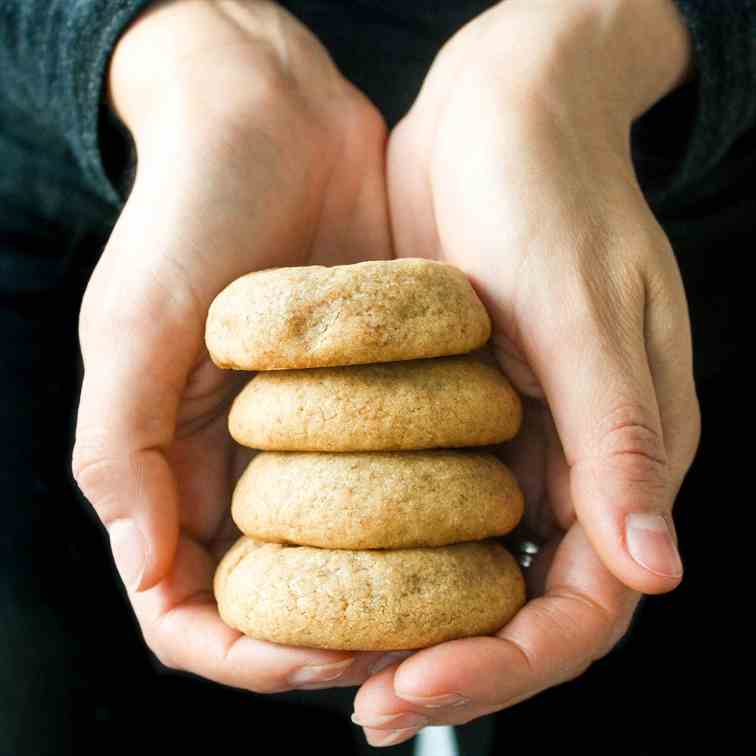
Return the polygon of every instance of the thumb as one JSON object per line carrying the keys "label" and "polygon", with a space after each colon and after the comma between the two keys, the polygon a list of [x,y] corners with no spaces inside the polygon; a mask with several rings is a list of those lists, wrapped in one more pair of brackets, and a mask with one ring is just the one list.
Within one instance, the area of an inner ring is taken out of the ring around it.
{"label": "thumb", "polygon": [[171,569],[179,535],[178,486],[164,453],[174,437],[179,400],[196,351],[191,343],[202,329],[186,314],[194,310],[181,297],[179,286],[169,290],[156,284],[162,277],[148,260],[139,259],[138,250],[128,242],[128,205],[89,283],[81,308],[80,336],[84,370],[73,457],[73,475],[108,530],[116,566],[129,590],[144,590],[158,583]]}
{"label": "thumb", "polygon": [[539,319],[528,339],[531,345],[529,356],[553,416],[569,469],[569,494],[577,516],[594,548],[611,572],[630,588],[645,593],[661,593],[676,587],[683,574],[671,512],[679,484],[672,470],[665,444],[662,422],[644,340],[644,295],[641,288],[633,305],[627,304],[621,316],[616,313],[616,303],[629,300],[615,291],[612,296],[587,293],[566,298],[569,308],[562,307],[552,318]]}

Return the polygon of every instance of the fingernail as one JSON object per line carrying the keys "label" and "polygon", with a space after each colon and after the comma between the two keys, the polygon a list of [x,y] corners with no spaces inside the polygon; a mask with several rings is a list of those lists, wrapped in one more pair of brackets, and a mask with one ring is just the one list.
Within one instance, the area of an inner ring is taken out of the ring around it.
{"label": "fingernail", "polygon": [[447,706],[454,707],[462,706],[469,703],[469,699],[463,697],[457,694],[446,694],[429,697],[421,697],[405,695],[401,693],[397,692],[398,696],[405,700],[429,708],[441,708]]}
{"label": "fingernail", "polygon": [[146,548],[143,536],[131,519],[120,519],[111,523],[108,528],[109,537],[115,563],[124,584],[131,590],[135,590],[139,587],[145,567]]}
{"label": "fingernail", "polygon": [[351,715],[351,721],[360,726],[377,729],[382,729],[390,725],[392,730],[403,729],[419,729],[429,724],[430,720],[426,717],[415,713],[404,713],[389,715],[359,716],[356,712]]}
{"label": "fingernail", "polygon": [[668,521],[662,515],[643,513],[630,513],[626,519],[626,539],[629,552],[634,560],[645,569],[661,576],[677,578],[681,576],[683,572],[682,562]]}
{"label": "fingernail", "polygon": [[366,733],[367,740],[370,745],[378,747],[395,745],[408,739],[417,734],[418,730],[413,727],[408,729],[402,729],[392,730],[385,733]]}
{"label": "fingernail", "polygon": [[378,658],[368,670],[368,676],[372,676],[398,661],[405,659],[412,655],[412,652],[390,652]]}
{"label": "fingernail", "polygon": [[296,687],[308,684],[328,682],[336,680],[342,676],[350,665],[354,662],[354,657],[338,662],[322,665],[306,666],[298,669],[291,673],[288,679],[290,684]]}

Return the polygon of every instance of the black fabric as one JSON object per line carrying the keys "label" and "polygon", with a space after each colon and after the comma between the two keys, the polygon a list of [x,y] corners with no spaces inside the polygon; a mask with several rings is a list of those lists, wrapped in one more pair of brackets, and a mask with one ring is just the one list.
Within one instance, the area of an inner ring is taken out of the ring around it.
{"label": "black fabric", "polygon": [[697,76],[693,87],[696,91],[695,108],[687,141],[683,140],[685,148],[675,174],[656,193],[658,203],[692,204],[692,200],[716,196],[721,192],[722,183],[710,180],[712,176],[721,176],[722,164],[732,170],[732,149],[741,137],[756,126],[756,0],[742,0],[722,4],[704,0],[675,0],[692,35]]}
{"label": "black fabric", "polygon": [[[111,50],[128,23],[155,0],[0,0],[0,119],[21,121],[24,133],[36,132],[42,146],[54,140],[66,145],[70,152],[65,161],[71,173],[106,202],[117,207],[122,199],[104,164],[113,158],[100,149],[117,138],[103,111],[104,77]],[[711,196],[720,190],[706,179],[718,170],[734,143],[756,123],[756,0],[740,0],[722,5],[705,0],[675,0],[693,36],[698,77],[690,87],[693,109],[677,107],[673,113],[675,141],[660,151],[637,149],[649,179],[646,183],[653,202],[677,206],[689,197]],[[401,95],[393,100],[394,107],[384,109],[392,123],[406,110],[423,76],[418,72],[405,74],[464,23],[494,3],[489,0],[419,0],[409,3],[393,0],[287,0],[283,4],[302,18],[328,18],[319,31],[329,47],[348,47],[348,69],[354,69],[354,81],[370,93],[375,78],[387,81],[393,73],[401,73]],[[13,174],[13,162],[5,170]]]}
{"label": "black fabric", "polygon": [[105,175],[101,159],[99,132],[106,68],[115,43],[131,20],[154,0],[0,0],[0,111],[22,119],[25,131],[42,131],[67,143],[73,159],[71,169],[89,187],[111,204],[117,204],[119,198]]}
{"label": "black fabric", "polygon": [[[0,529],[0,756],[27,756],[141,752],[171,746],[187,754],[202,754],[241,744],[252,752],[302,752],[314,748],[338,755],[368,751],[357,729],[346,721],[353,691],[260,697],[162,670],[145,648],[113,568],[102,530],[74,487],[68,471],[80,372],[75,325],[82,291],[123,202],[129,143],[102,106],[103,74],[116,37],[150,0],[0,0],[0,345],[0,482],[4,515]],[[697,77],[638,121],[633,132],[634,155],[643,186],[678,255],[691,306],[705,437],[676,509],[687,579],[673,595],[647,598],[626,641],[586,675],[496,716],[460,729],[462,756],[527,752],[662,754],[700,748],[706,733],[717,733],[720,751],[738,723],[715,714],[709,690],[728,687],[707,637],[714,631],[721,550],[711,529],[712,515],[740,504],[731,446],[720,441],[733,435],[734,376],[739,372],[734,302],[748,301],[746,265],[753,250],[756,221],[756,14],[752,0],[723,4],[700,0],[677,0],[694,37]],[[285,4],[323,40],[342,71],[371,97],[392,125],[407,111],[439,46],[458,28],[490,4],[484,0],[390,0],[288,0]],[[699,644],[693,656],[684,641],[692,637]],[[612,731],[610,742],[597,736],[604,727]],[[408,745],[392,752],[410,754]]]}

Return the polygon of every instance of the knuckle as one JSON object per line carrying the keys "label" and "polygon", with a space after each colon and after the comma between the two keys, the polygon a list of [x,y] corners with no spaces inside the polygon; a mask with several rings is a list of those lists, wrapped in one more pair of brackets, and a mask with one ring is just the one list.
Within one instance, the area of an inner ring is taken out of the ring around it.
{"label": "knuckle", "polygon": [[692,463],[697,453],[701,438],[702,430],[702,421],[700,405],[698,399],[694,396],[689,408],[689,418],[687,426],[688,431],[687,436],[687,445],[684,462],[687,469]]}
{"label": "knuckle", "polygon": [[602,657],[597,657],[597,659],[593,659],[580,664],[570,672],[568,676],[564,682],[570,682],[575,680],[579,678],[587,672],[592,665],[594,661]]}
{"label": "knuckle", "polygon": [[667,262],[674,259],[674,253],[672,245],[667,235],[662,227],[648,210],[644,208],[646,216],[648,222],[637,225],[632,231],[635,237],[631,237],[632,247],[636,251],[647,270],[659,269],[659,262],[664,263],[663,268],[667,269]]}
{"label": "knuckle", "polygon": [[669,466],[663,438],[651,413],[639,404],[630,403],[618,406],[606,419],[599,432],[597,443],[597,457],[607,460],[619,468],[624,478],[630,482],[645,485],[653,489],[666,490],[670,483]]}
{"label": "knuckle", "polygon": [[347,90],[345,96],[344,111],[348,117],[348,128],[351,128],[356,138],[365,139],[366,135],[371,135],[382,142],[387,134],[387,128],[385,120],[380,110],[358,90]]}
{"label": "knuckle", "polygon": [[697,398],[693,397],[692,400],[686,402],[677,408],[673,425],[674,431],[674,439],[670,443],[672,450],[670,457],[671,475],[677,487],[681,485],[696,457],[701,439],[702,426],[701,411]]}
{"label": "knuckle", "polygon": [[161,632],[161,622],[156,622],[148,626],[142,628],[143,638],[147,647],[161,665],[167,669],[179,671],[183,669],[181,665],[177,663],[176,659],[170,648],[170,644],[167,640],[165,632]]}
{"label": "knuckle", "polygon": [[574,627],[593,627],[591,646],[585,648],[577,664],[571,665],[566,672],[569,680],[581,675],[596,661],[606,656],[626,633],[630,626],[637,601],[633,598],[629,601],[620,601],[607,605],[599,602],[587,595],[568,588],[561,588],[555,595],[567,603],[562,609],[562,615],[565,619],[569,618]]}
{"label": "knuckle", "polygon": [[628,633],[632,627],[640,596],[632,591],[624,594],[611,609],[607,611],[607,621],[605,635],[605,642],[600,656],[595,659],[602,658],[615,648]]}
{"label": "knuckle", "polygon": [[97,502],[113,477],[112,470],[112,462],[107,459],[95,459],[83,461],[74,458],[73,466],[73,477],[81,491],[96,506]]}
{"label": "knuckle", "polygon": [[180,671],[182,670],[181,666],[177,664],[171,654],[164,646],[148,641],[145,639],[149,648],[160,664],[168,670]]}
{"label": "knuckle", "polygon": [[617,645],[628,633],[632,624],[633,614],[634,613],[630,612],[617,619],[614,625],[610,630],[609,644],[606,653],[607,653]]}
{"label": "knuckle", "polygon": [[72,456],[71,467],[73,477],[80,489],[89,497],[96,497],[112,483],[114,476],[114,462],[105,452],[100,442],[91,442],[90,438],[82,436],[77,436]]}
{"label": "knuckle", "polygon": [[587,663],[585,669],[593,663],[607,656],[628,631],[632,617],[616,614],[611,614],[602,637],[601,642],[597,647],[595,652]]}
{"label": "knuckle", "polygon": [[128,455],[116,454],[108,439],[105,431],[78,432],[71,460],[71,471],[73,479],[104,525],[108,526],[124,512],[122,501],[128,501],[128,497],[118,496],[131,477],[140,475],[139,471],[134,469],[134,462]]}

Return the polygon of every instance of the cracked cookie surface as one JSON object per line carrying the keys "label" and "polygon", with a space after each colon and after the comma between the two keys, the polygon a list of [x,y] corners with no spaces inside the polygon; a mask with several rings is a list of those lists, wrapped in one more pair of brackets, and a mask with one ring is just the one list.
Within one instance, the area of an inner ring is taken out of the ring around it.
{"label": "cracked cookie surface", "polygon": [[245,446],[271,451],[380,451],[484,446],[510,440],[519,429],[522,415],[520,400],[504,375],[494,366],[473,355],[334,368],[258,373],[235,399],[229,415],[229,430],[236,441]]}
{"label": "cracked cookie surface", "polygon": [[342,551],[264,543],[243,537],[226,553],[215,574],[214,589],[221,617],[229,625],[254,638],[289,645],[348,650],[397,650],[422,648],[453,639],[494,633],[511,619],[526,600],[523,577],[513,557],[497,542],[487,541],[438,547],[381,551]]}
{"label": "cracked cookie surface", "polygon": [[232,516],[239,529],[248,536],[267,542],[290,543],[334,549],[382,549],[443,545],[504,535],[516,526],[523,512],[523,496],[510,470],[492,454],[467,451],[433,450],[427,451],[338,453],[262,452],[254,458],[238,482],[233,497]]}
{"label": "cracked cookie surface", "polygon": [[332,267],[314,266],[275,269],[251,273],[234,281],[216,297],[209,310],[206,328],[206,344],[213,360],[219,367],[249,370],[272,370],[377,363],[460,354],[479,348],[488,340],[492,329],[489,316],[463,272],[441,262],[410,258],[390,261],[374,261]]}

